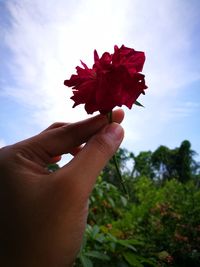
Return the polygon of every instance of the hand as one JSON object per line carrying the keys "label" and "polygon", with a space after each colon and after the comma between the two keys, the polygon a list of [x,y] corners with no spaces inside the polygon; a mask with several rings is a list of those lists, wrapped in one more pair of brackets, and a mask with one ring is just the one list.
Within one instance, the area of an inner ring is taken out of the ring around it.
{"label": "hand", "polygon": [[[88,199],[98,175],[107,162],[117,150],[123,138],[123,130],[119,124],[123,118],[123,110],[118,110],[113,112],[113,119],[114,123],[108,125],[106,116],[101,115],[79,122],[70,124],[62,123],[54,124],[38,135],[13,145],[0,149],[0,261],[2,266],[39,267],[49,267],[72,266],[75,258],[80,248],[87,218],[88,208]],[[67,164],[54,173],[47,172],[47,165],[56,161],[63,153],[69,153],[76,154],[72,160]],[[81,146],[84,142],[86,144],[82,149]]]}

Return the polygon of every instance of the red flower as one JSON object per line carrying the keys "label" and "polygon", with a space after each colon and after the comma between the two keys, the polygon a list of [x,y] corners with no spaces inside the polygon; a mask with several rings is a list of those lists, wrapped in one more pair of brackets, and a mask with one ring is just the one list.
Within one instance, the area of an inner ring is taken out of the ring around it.
{"label": "red flower", "polygon": [[141,72],[145,61],[145,56],[144,52],[135,51],[134,49],[128,48],[123,45],[119,48],[115,45],[113,54],[105,52],[100,59],[95,49],[94,54],[94,64],[91,70],[86,64],[82,62],[83,67],[76,66],[77,74],[72,75],[70,79],[63,82],[67,86],[72,87],[73,95],[71,98],[75,102],[73,106],[74,107],[80,104],[85,104],[85,108],[87,113],[91,114],[96,111],[105,114],[112,111],[115,106],[120,106],[125,105],[130,109],[142,92],[144,94],[146,88],[144,76]]}

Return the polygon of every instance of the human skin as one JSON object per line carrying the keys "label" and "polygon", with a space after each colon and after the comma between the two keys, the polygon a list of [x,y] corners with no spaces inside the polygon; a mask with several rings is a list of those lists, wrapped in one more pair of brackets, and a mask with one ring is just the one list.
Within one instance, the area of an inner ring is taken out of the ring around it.
{"label": "human skin", "polygon": [[[37,135],[28,139],[7,147],[0,149],[0,265],[5,267],[9,266],[22,267],[53,267],[72,266],[76,256],[80,248],[85,228],[88,211],[88,199],[95,183],[96,178],[102,169],[118,148],[123,138],[124,133],[122,128],[119,124],[123,119],[124,114],[122,110],[117,110],[113,112],[113,123],[109,124],[106,116],[101,115],[76,123],[55,123],[44,131]],[[67,153],[74,154],[74,158],[67,164],[54,173],[48,172],[46,166],[60,159],[60,156]],[[80,146],[85,143],[83,148]]]}

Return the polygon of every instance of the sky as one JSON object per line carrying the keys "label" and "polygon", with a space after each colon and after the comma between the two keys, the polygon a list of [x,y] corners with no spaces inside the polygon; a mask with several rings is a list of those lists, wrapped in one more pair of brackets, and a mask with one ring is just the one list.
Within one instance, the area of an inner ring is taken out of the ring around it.
{"label": "sky", "polygon": [[131,47],[146,54],[146,62],[143,70],[148,88],[145,96],[140,96],[139,101],[146,107],[142,108],[135,106],[130,110],[125,107],[125,118],[123,124],[125,131],[125,137],[121,146],[137,154],[141,151],[154,150],[162,144],[172,148],[180,146],[181,142],[186,139],[191,142],[193,150],[200,154],[200,48],[200,0],[165,0],[161,1],[153,0],[45,0],[0,0],[0,147],[11,144],[36,134],[54,122],[59,121],[74,122],[88,117],[82,105],[72,109],[73,101],[69,99],[72,94],[71,90],[63,85],[63,81],[69,78],[81,60],[91,67],[93,63],[93,52],[96,48],[100,56],[105,51],[112,53],[114,45]]}

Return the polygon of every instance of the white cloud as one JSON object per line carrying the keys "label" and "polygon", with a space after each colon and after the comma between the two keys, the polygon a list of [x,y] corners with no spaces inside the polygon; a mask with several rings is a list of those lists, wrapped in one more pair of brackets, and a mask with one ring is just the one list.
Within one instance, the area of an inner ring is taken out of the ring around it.
{"label": "white cloud", "polygon": [[116,17],[111,17],[110,13],[112,6],[106,1],[80,1],[75,5],[70,1],[38,1],[14,1],[8,2],[8,7],[12,17],[12,28],[7,32],[6,39],[8,45],[14,55],[13,59],[10,63],[11,72],[15,80],[15,85],[7,87],[5,94],[12,96],[29,105],[33,105],[36,109],[34,116],[36,121],[40,121],[42,124],[48,121],[58,120],[76,120],[82,117],[86,117],[82,107],[72,111],[72,102],[69,98],[72,91],[63,85],[63,81],[68,78],[75,70],[76,65],[80,64],[80,59],[91,65],[93,60],[93,52],[94,48],[98,49],[100,53],[109,48],[113,50],[114,43],[122,40],[123,30],[119,25],[123,25],[124,15],[119,6],[117,7],[115,2],[115,11]]}
{"label": "white cloud", "polygon": [[[146,75],[149,87],[151,90],[150,94],[154,97],[164,97],[170,93],[170,96],[174,96],[183,87],[197,80],[200,80],[200,65],[199,61],[200,57],[199,49],[193,43],[193,34],[197,23],[200,23],[199,17],[200,13],[197,7],[184,1],[174,1],[170,0],[157,2],[158,1],[142,1],[136,0],[132,2],[132,7],[128,14],[129,27],[127,27],[128,38],[131,43],[135,44],[137,48],[146,51],[147,59],[144,70]],[[132,14],[133,20],[129,19]]]}
{"label": "white cloud", "polygon": [[169,116],[177,118],[178,117],[188,117],[195,113],[196,111],[200,111],[200,103],[194,102],[188,102],[188,101],[184,103],[181,103],[175,107],[169,112]]}

